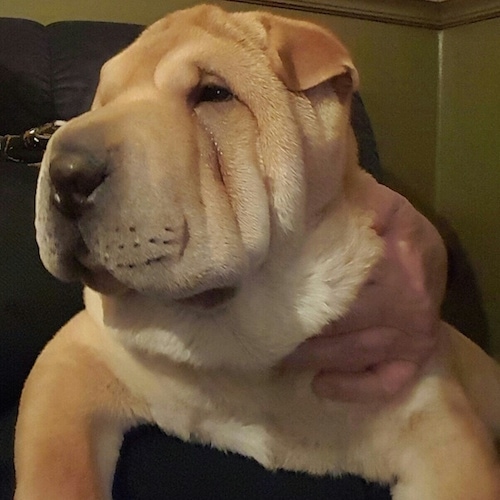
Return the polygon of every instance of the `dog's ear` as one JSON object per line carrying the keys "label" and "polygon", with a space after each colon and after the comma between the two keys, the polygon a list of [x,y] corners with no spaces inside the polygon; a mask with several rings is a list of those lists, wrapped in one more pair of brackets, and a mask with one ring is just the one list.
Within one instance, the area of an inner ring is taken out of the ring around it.
{"label": "dog's ear", "polygon": [[309,22],[290,19],[262,13],[261,21],[268,33],[268,51],[272,66],[277,75],[291,91],[304,91],[314,87],[328,80],[333,80],[339,97],[350,95],[358,86],[358,75],[348,51],[338,39],[328,30]]}

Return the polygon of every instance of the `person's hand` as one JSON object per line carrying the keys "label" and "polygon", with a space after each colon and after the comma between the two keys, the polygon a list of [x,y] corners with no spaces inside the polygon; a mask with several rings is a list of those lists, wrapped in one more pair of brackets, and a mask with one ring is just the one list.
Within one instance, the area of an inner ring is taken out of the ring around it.
{"label": "person's hand", "polygon": [[327,325],[319,335],[308,340],[285,360],[284,366],[288,369],[312,368],[318,370],[313,382],[313,390],[318,396],[347,401],[383,401],[394,397],[411,384],[437,344],[439,312],[446,284],[446,250],[437,230],[402,196],[368,178],[358,198],[362,207],[374,212],[374,229],[384,239],[386,247],[384,256],[374,269],[348,314],[337,322]]}

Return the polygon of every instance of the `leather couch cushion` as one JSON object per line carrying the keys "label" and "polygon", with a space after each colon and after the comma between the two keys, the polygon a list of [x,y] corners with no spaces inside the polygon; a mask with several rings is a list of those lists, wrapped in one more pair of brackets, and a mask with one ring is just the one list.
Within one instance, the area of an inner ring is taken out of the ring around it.
{"label": "leather couch cushion", "polygon": [[141,25],[83,21],[64,21],[51,24],[46,27],[36,22],[23,19],[0,18],[0,135],[11,134],[19,134],[32,127],[58,119],[69,119],[86,111],[90,106],[99,76],[99,69],[106,60],[132,42],[143,29]]}

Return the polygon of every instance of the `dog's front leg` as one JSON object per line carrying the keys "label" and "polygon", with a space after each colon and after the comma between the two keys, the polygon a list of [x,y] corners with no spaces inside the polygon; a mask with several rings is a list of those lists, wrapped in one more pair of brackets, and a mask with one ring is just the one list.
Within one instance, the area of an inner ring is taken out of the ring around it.
{"label": "dog's front leg", "polygon": [[104,500],[111,497],[112,480],[124,430],[146,416],[146,406],[127,389],[114,375],[106,362],[106,358],[113,355],[113,344],[100,330],[84,311],[71,320],[54,338],[47,346],[36,362],[23,391],[16,430],[15,459],[17,483],[15,500],[51,499],[56,500]]}
{"label": "dog's front leg", "polygon": [[397,482],[392,491],[394,500],[500,500],[500,469],[492,437],[484,424],[474,412],[460,386],[455,380],[438,377],[431,377],[421,382],[415,399],[418,406],[418,399],[427,400],[424,406],[409,413],[401,429],[396,453],[391,455],[397,457]]}

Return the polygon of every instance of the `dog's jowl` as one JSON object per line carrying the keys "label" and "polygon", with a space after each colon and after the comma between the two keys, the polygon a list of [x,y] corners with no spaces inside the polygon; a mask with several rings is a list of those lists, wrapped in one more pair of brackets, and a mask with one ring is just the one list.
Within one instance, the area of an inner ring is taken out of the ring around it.
{"label": "dog's jowl", "polygon": [[349,119],[352,94],[358,87],[358,74],[347,50],[332,33],[316,25],[260,12],[227,13],[217,7],[201,6],[174,13],[150,26],[132,45],[105,64],[91,110],[62,126],[50,140],[41,168],[36,198],[36,231],[42,261],[48,270],[61,280],[81,280],[85,285],[85,309],[59,331],[40,356],[24,388],[17,427],[15,450],[18,499],[110,499],[113,476],[124,431],[142,422],[156,423],[167,433],[251,457],[265,467],[335,475],[350,473],[390,485],[394,500],[499,500],[500,492],[499,470],[493,440],[500,427],[500,370],[488,356],[446,323],[440,325],[443,342],[406,395],[388,404],[347,404],[320,398],[311,389],[312,372],[277,370],[280,361],[329,323],[345,315],[385,249],[382,240],[372,228],[371,215],[359,206],[360,194],[372,178],[358,166],[355,140]]}

